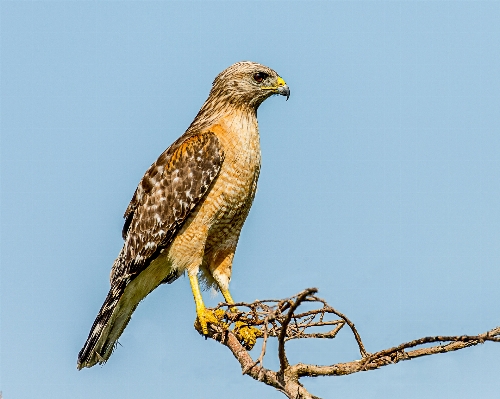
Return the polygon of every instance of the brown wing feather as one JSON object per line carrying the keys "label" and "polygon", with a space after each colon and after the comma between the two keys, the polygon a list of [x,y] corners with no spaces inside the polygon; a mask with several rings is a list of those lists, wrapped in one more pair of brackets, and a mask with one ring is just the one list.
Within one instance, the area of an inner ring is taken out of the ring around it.
{"label": "brown wing feather", "polygon": [[146,268],[150,261],[159,250],[169,245],[187,217],[206,193],[219,172],[223,161],[224,156],[216,135],[210,132],[182,137],[166,150],[148,170],[141,181],[125,213],[125,223],[124,228],[125,242],[121,266],[113,270],[113,279],[127,277],[136,275]]}

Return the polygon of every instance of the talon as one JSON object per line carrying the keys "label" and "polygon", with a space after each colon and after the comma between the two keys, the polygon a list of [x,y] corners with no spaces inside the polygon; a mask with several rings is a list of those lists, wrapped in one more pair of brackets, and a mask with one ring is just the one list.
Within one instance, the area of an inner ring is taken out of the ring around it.
{"label": "talon", "polygon": [[244,322],[240,321],[235,323],[234,331],[238,337],[240,342],[247,350],[251,350],[255,345],[258,338],[263,336],[263,332],[259,329],[255,327],[249,325]]}
{"label": "talon", "polygon": [[197,331],[201,333],[202,335],[207,336],[208,334],[208,323],[217,325],[220,324],[220,320],[217,316],[217,312],[216,312],[206,308],[198,312],[198,316],[196,320],[194,325]]}

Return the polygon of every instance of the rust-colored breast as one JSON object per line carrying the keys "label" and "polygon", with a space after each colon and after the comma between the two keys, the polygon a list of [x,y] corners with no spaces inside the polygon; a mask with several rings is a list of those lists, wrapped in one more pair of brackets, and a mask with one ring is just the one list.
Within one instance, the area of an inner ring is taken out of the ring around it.
{"label": "rust-colored breast", "polygon": [[[254,199],[260,170],[261,158],[258,128],[255,120],[232,116],[232,124],[224,124],[224,119],[221,125],[215,126],[211,129],[219,139],[226,157],[214,186],[207,198],[207,205],[213,207],[214,218],[210,225],[206,248],[208,250],[221,245],[228,245],[231,240],[237,240],[242,227]],[[235,126],[235,122],[239,122],[239,126]]]}
{"label": "rust-colored breast", "polygon": [[199,262],[200,250],[204,253],[205,262],[210,263],[210,259],[215,259],[220,251],[235,251],[241,229],[250,209],[255,195],[261,162],[260,146],[257,122],[255,116],[242,114],[238,115],[231,114],[225,118],[221,118],[218,123],[206,128],[218,138],[224,153],[224,160],[220,172],[206,196],[185,226],[175,239],[170,250],[170,257],[175,267],[180,269],[200,266]]}

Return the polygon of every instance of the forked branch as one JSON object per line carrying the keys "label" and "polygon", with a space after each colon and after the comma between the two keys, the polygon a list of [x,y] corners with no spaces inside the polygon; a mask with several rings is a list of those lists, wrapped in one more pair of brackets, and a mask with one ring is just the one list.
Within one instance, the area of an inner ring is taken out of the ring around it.
{"label": "forked branch", "polygon": [[[338,376],[376,369],[384,366],[419,357],[454,351],[489,341],[500,342],[500,326],[479,335],[445,336],[424,337],[387,349],[371,354],[367,352],[355,325],[343,314],[332,307],[324,300],[316,296],[317,289],[309,288],[289,298],[278,300],[258,300],[252,303],[220,304],[215,308],[216,314],[221,321],[218,325],[210,325],[209,336],[227,346],[241,365],[243,374],[248,374],[253,378],[277,389],[291,399],[311,399],[317,397],[309,393],[299,381],[300,377]],[[350,362],[320,366],[301,363],[290,365],[286,353],[286,342],[293,339],[313,338],[334,339],[340,330],[346,326],[349,328],[357,343],[361,358]],[[277,338],[280,369],[275,371],[265,368],[263,364],[268,340],[272,337]],[[256,339],[248,341],[248,335],[256,332],[255,337],[263,339],[259,357],[254,361],[248,351]],[[317,308],[298,313],[299,307],[307,302]],[[434,346],[420,347],[430,343],[440,343]],[[327,331],[311,332],[321,327]],[[235,304],[239,310],[234,312]]]}

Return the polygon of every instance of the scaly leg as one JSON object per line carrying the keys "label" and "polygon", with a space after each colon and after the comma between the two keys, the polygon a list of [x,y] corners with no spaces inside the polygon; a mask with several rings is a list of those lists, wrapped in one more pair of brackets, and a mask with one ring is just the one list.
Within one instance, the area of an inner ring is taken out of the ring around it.
{"label": "scaly leg", "polygon": [[228,289],[220,288],[221,292],[223,295],[225,299],[228,304],[234,304],[234,300],[232,298],[230,293]]}
{"label": "scaly leg", "polygon": [[[235,247],[231,247],[223,251],[219,252],[210,265],[210,270],[222,293],[226,302],[231,306],[235,303],[229,291],[228,286],[231,274],[232,266],[232,262],[234,255]],[[263,333],[258,328],[250,326],[243,321],[236,321],[235,324],[234,330],[240,341],[247,349],[251,349],[255,345],[257,338],[263,336]],[[237,313],[238,309],[234,306],[232,306],[228,309],[232,312]]]}
{"label": "scaly leg", "polygon": [[[222,294],[227,303],[231,305],[235,303],[231,296],[231,295],[228,289],[223,288],[219,287]],[[231,307],[230,309],[232,312],[236,312],[239,310],[235,307]]]}
{"label": "scaly leg", "polygon": [[188,273],[191,286],[196,306],[196,311],[198,319],[203,335],[208,335],[208,323],[218,324],[219,320],[215,317],[214,313],[206,308],[203,301],[198,281],[197,274],[192,275]]}

